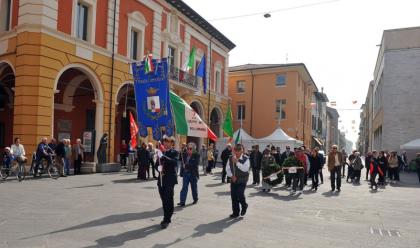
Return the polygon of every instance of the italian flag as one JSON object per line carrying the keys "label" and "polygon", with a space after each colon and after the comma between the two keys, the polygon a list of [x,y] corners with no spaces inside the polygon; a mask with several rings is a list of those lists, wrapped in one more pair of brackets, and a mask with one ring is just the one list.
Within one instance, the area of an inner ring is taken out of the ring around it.
{"label": "italian flag", "polygon": [[173,112],[173,116],[175,123],[176,133],[182,135],[188,136],[197,137],[207,138],[214,141],[217,141],[217,137],[208,127],[201,119],[199,115],[191,108],[189,104],[184,101],[184,100],[174,93],[170,91],[170,102]]}
{"label": "italian flag", "polygon": [[196,52],[196,48],[194,47],[192,47],[192,50],[191,50],[189,55],[186,61],[185,62],[183,69],[183,70],[187,72],[191,69],[193,68],[195,61]]}
{"label": "italian flag", "polygon": [[147,54],[149,55],[145,55],[144,60],[144,66],[145,74],[152,72],[154,69],[153,63],[152,62],[152,58],[153,54]]}

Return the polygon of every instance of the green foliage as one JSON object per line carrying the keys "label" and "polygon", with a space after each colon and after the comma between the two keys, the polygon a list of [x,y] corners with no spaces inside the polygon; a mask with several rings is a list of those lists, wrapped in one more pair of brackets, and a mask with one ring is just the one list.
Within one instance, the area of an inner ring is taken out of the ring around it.
{"label": "green foliage", "polygon": [[281,170],[281,166],[276,163],[274,157],[270,156],[269,158],[263,158],[262,163],[262,174],[263,178],[266,177],[267,177],[277,172],[277,179],[273,180],[270,180],[270,178],[264,179],[262,180],[266,183],[272,186],[275,186],[279,184],[283,181],[283,171]]}
{"label": "green foliage", "polygon": [[282,166],[285,167],[303,167],[303,166],[302,162],[298,160],[295,156],[292,156],[288,158],[284,161]]}

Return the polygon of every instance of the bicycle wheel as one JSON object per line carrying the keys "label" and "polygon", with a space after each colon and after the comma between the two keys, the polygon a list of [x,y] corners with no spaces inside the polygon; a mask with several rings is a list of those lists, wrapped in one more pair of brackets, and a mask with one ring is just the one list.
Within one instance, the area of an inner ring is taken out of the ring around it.
{"label": "bicycle wheel", "polygon": [[19,182],[25,179],[26,175],[26,171],[25,166],[24,164],[19,164],[17,167],[16,172],[16,176]]}
{"label": "bicycle wheel", "polygon": [[60,175],[58,168],[53,164],[49,166],[48,165],[48,170],[47,168],[49,176],[53,179],[57,179],[61,176]]}

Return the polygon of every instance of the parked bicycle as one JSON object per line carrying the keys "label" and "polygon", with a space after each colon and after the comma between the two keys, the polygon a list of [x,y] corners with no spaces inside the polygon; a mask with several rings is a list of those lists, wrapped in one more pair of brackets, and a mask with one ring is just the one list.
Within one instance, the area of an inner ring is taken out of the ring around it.
{"label": "parked bicycle", "polygon": [[9,168],[5,164],[1,165],[0,172],[0,177],[4,180],[13,175],[16,176],[17,180],[20,182],[25,179],[26,174],[25,167],[25,163],[21,163],[17,161],[13,161]]}
{"label": "parked bicycle", "polygon": [[[38,170],[36,174],[41,176],[43,174],[48,173],[49,177],[53,179],[57,179],[60,177],[60,173],[55,161],[55,156],[54,154],[50,154],[51,160],[52,161],[49,165],[47,160],[46,159],[42,159],[38,167]],[[29,172],[30,175],[35,175],[35,168],[37,160],[36,157],[36,153],[33,153],[31,166]]]}

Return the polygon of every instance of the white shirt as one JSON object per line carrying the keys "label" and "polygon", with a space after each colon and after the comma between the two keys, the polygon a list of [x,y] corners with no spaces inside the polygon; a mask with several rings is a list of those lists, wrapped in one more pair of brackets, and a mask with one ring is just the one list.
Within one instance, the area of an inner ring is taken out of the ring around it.
{"label": "white shirt", "polygon": [[336,152],[335,157],[335,166],[340,166],[341,164],[338,158],[338,154]]}
{"label": "white shirt", "polygon": [[25,152],[24,148],[22,144],[20,144],[17,146],[16,144],[12,144],[14,145],[11,145],[11,152],[14,156],[18,157],[19,156],[25,156]]}
{"label": "white shirt", "polygon": [[[238,160],[236,164],[237,168],[244,172],[248,172],[250,167],[250,163],[249,158],[243,163],[239,162],[239,160],[243,160],[243,153]],[[226,167],[226,172],[228,177],[232,177],[232,172],[229,163],[228,163]],[[233,156],[235,156],[234,154]]]}

